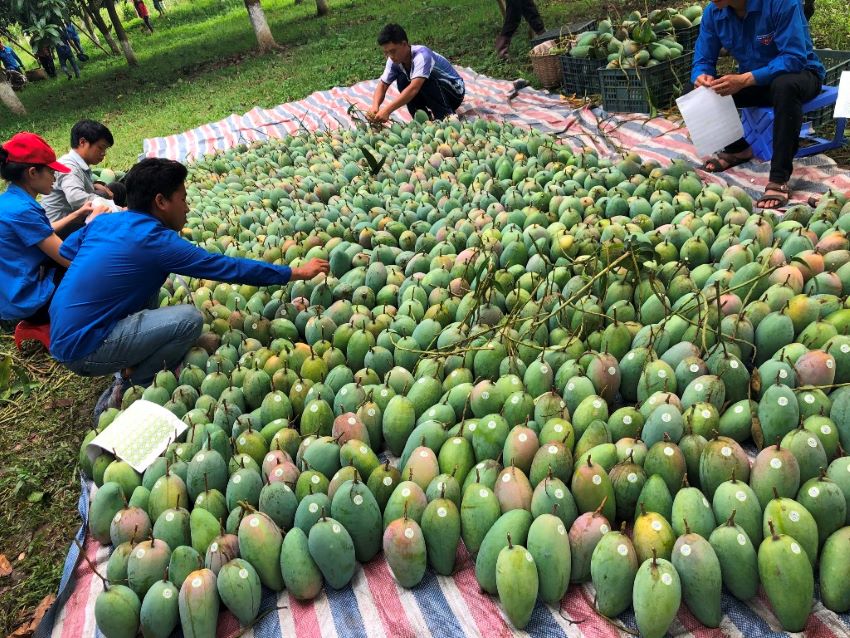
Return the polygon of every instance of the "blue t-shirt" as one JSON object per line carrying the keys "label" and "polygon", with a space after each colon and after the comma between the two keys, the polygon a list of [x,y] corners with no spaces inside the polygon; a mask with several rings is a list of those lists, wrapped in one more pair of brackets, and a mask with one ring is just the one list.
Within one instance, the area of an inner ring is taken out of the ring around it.
{"label": "blue t-shirt", "polygon": [[0,46],[0,61],[8,70],[19,71],[22,69],[23,64],[19,57],[10,46]]}
{"label": "blue t-shirt", "polygon": [[823,78],[826,71],[815,53],[807,22],[803,14],[802,3],[794,0],[747,0],[745,19],[738,18],[731,7],[718,9],[711,3],[705,8],[695,49],[691,81],[704,74],[716,76],[716,64],[721,47],[727,49],[738,63],[740,73],[752,72],[757,85],[769,85],[779,74],[800,72],[807,68]]}
{"label": "blue t-shirt", "polygon": [[457,96],[463,96],[465,92],[464,82],[452,65],[446,58],[436,53],[427,47],[420,45],[411,45],[411,52],[412,61],[410,73],[402,65],[393,63],[388,57],[384,72],[380,78],[383,83],[390,85],[399,77],[405,77],[409,81],[417,78],[434,79]]}
{"label": "blue t-shirt", "polygon": [[40,267],[49,257],[38,247],[39,243],[53,234],[53,230],[44,210],[38,202],[19,186],[11,185],[0,197],[0,319],[17,320],[29,317],[48,302],[54,289],[52,268],[40,279]]}
{"label": "blue t-shirt", "polygon": [[170,273],[227,282],[239,282],[254,285],[286,284],[291,276],[291,268],[254,260],[229,257],[209,252],[183,239],[152,215],[134,211],[102,214],[65,240],[59,253],[73,262],[56,291],[50,307],[51,325],[51,354],[61,362],[75,361],[89,355],[99,347],[119,321],[146,308],[149,301],[158,291]]}

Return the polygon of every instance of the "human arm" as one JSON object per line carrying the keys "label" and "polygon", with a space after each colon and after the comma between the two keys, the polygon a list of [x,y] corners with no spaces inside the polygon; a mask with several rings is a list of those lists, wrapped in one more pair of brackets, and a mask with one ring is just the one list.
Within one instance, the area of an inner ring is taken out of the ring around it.
{"label": "human arm", "polygon": [[786,73],[800,73],[805,67],[807,56],[807,32],[805,19],[802,12],[802,5],[798,2],[789,2],[785,3],[776,3],[776,14],[774,18],[775,30],[773,34],[773,41],[778,51],[777,55],[766,65],[751,71],[756,85],[762,86],[769,85],[778,75]]}
{"label": "human arm", "polygon": [[62,246],[62,239],[54,233],[37,244],[41,251],[59,265],[66,268],[70,265],[70,261],[61,255],[60,250]]}
{"label": "human arm", "polygon": [[374,114],[378,112],[384,100],[389,87],[383,80],[379,80],[375,89],[370,113]]}
{"label": "human arm", "polygon": [[328,272],[327,262],[317,263],[315,259],[301,267],[293,268],[250,259],[236,258],[209,252],[181,238],[175,232],[164,229],[153,238],[157,253],[157,262],[167,271],[183,275],[233,283],[245,283],[251,285],[268,285],[285,284],[292,280],[310,278],[321,272]]}
{"label": "human arm", "polygon": [[752,72],[748,72],[740,74],[728,74],[716,79],[712,80],[708,86],[721,96],[734,95],[742,89],[749,86],[753,86],[757,83]]}
{"label": "human arm", "polygon": [[411,82],[399,95],[396,99],[381,107],[375,114],[374,121],[382,122],[386,122],[394,111],[408,104],[419,92],[427,78],[420,78],[411,79]]}
{"label": "human arm", "polygon": [[[61,232],[69,226],[75,225],[85,218],[94,211],[94,207],[91,201],[88,201],[79,208],[68,215],[51,223],[54,232],[59,233]],[[98,212],[103,212],[102,210]]]}
{"label": "human arm", "polygon": [[15,51],[12,48],[12,55],[17,62],[20,68],[23,69],[25,65],[24,64],[24,63]]}
{"label": "human arm", "polygon": [[701,76],[706,76],[712,81],[716,75],[716,65],[722,45],[715,27],[712,7],[710,6],[705,9],[701,23],[699,35],[695,45],[693,66],[691,76],[691,80],[695,86],[705,85],[706,78],[703,78],[702,83],[697,83]]}

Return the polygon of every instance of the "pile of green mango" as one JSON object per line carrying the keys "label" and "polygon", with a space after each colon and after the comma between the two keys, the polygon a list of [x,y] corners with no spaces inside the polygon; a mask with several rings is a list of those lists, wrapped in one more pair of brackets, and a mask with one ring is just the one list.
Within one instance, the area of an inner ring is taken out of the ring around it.
{"label": "pile of green mango", "polygon": [[660,9],[652,11],[645,17],[635,10],[623,20],[618,22],[608,18],[600,21],[595,29],[584,32],[572,38],[563,38],[559,45],[564,53],[574,58],[605,61],[608,69],[648,67],[679,57],[687,53],[681,43],[677,41],[677,33],[699,24],[702,14],[702,7],[694,5],[679,12],[675,9]]}
{"label": "pile of green mango", "polygon": [[[702,183],[682,160],[664,167],[630,153],[614,160],[561,145],[549,136],[483,120],[431,123],[418,119],[410,124],[319,132],[220,153],[190,166],[190,212],[184,236],[210,251],[296,265],[316,256],[330,259],[330,275],[269,289],[184,278],[170,278],[161,291],[161,304],[195,303],[205,317],[206,329],[178,372],[163,370],[148,388],[132,387],[124,394],[122,410],[140,398],[162,404],[190,426],[142,475],[106,452],[90,463],[83,446],[79,464],[99,487],[90,509],[90,535],[113,548],[95,612],[106,638],[167,635],[180,624],[185,636],[214,636],[218,610],[228,608],[246,626],[256,619],[262,586],[306,600],[348,584],[360,564],[384,557],[401,587],[416,587],[428,569],[450,576],[460,542],[474,558],[476,578],[484,591],[497,596],[515,627],[525,627],[537,600],[558,606],[571,583],[593,582],[598,612],[610,618],[632,607],[642,636],[662,636],[682,603],[708,628],[721,623],[720,591],[748,601],[762,586],[784,630],[800,631],[812,607],[816,577],[825,607],[841,613],[850,610],[850,456],[850,238],[850,202],[829,192],[816,207],[794,206],[783,215],[755,210],[745,191]],[[108,426],[120,411],[103,413],[98,429]]]}

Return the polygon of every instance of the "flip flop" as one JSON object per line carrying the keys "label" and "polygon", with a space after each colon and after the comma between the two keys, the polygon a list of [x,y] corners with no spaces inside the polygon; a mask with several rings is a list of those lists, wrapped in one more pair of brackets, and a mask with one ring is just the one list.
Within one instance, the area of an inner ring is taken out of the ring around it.
{"label": "flip flop", "polygon": [[[751,161],[752,157],[745,158],[736,156],[732,154],[721,152],[714,157],[710,158],[704,162],[700,168],[705,171],[711,173],[716,173],[723,172],[741,164]],[[721,162],[726,165],[721,166]]]}
{"label": "flip flop", "polygon": [[[763,210],[777,209],[786,206],[790,197],[790,191],[788,185],[769,182],[765,188],[765,194],[757,200],[756,207]],[[773,206],[758,206],[758,204],[768,202],[773,201],[779,202]],[[768,191],[780,194],[768,194]]]}

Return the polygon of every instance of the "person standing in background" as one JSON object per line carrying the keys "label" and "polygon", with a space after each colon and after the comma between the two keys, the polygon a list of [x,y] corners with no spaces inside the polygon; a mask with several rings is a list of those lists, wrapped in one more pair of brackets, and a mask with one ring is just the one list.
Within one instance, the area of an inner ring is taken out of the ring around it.
{"label": "person standing in background", "polygon": [[72,80],[72,76],[68,66],[70,65],[74,72],[76,78],[80,79],[80,71],[72,49],[68,41],[67,36],[63,36],[63,40],[56,45],[56,50],[61,69],[66,75],[68,80]]}
{"label": "person standing in background", "polygon": [[134,6],[139,17],[141,18],[151,34],[152,34],[154,30],[150,21],[149,12],[144,0],[134,0]]}
{"label": "person standing in background", "polygon": [[41,66],[50,78],[56,78],[57,74],[52,46],[48,43],[43,41],[39,43],[34,40],[31,43],[36,56]]}
{"label": "person standing in background", "polygon": [[65,33],[68,43],[76,53],[83,62],[87,59],[82,47],[78,31],[71,21],[65,23]]}
{"label": "person standing in background", "polygon": [[526,20],[534,32],[536,36],[542,35],[545,30],[544,23],[536,6],[534,0],[506,0],[506,7],[503,25],[501,32],[496,38],[495,47],[498,57],[504,60],[508,58],[510,45],[512,38],[520,24],[522,17]]}
{"label": "person standing in background", "polygon": [[160,17],[164,16],[165,13],[164,4],[163,0],[153,0],[153,3],[155,8],[158,12]]}

